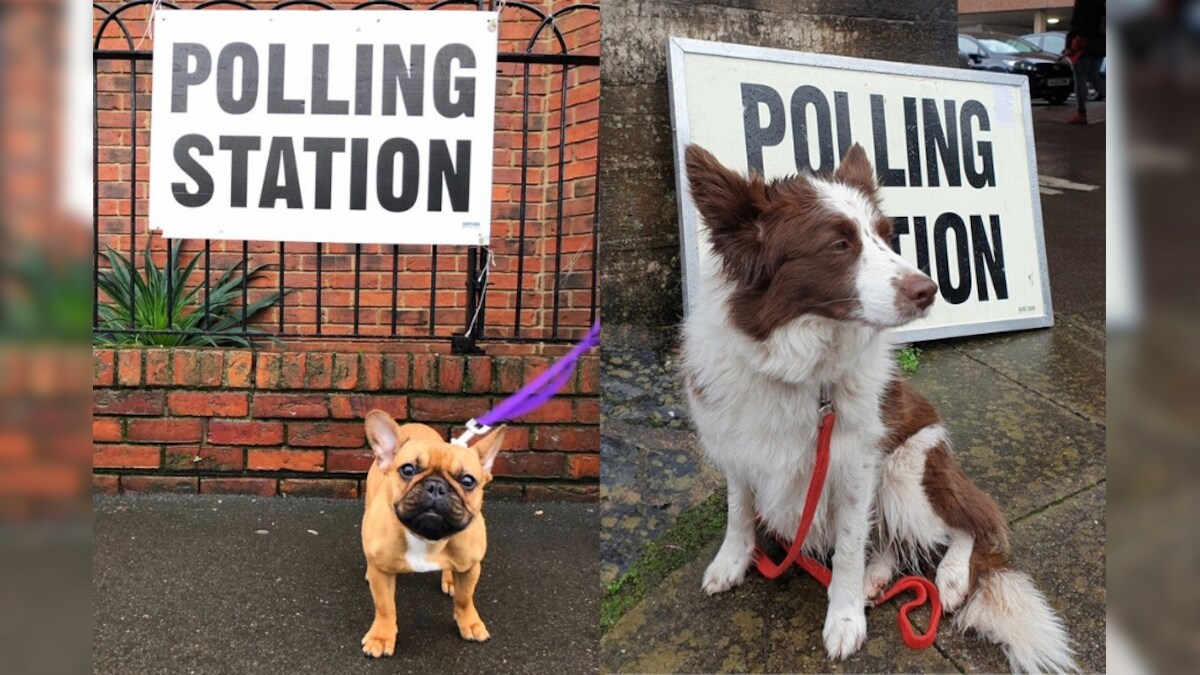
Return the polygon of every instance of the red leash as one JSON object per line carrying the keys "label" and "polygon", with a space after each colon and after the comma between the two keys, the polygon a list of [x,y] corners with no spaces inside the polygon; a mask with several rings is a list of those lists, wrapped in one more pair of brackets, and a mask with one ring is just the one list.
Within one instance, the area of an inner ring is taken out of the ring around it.
{"label": "red leash", "polygon": [[[831,578],[831,571],[821,563],[805,555],[801,551],[815,514],[815,510],[824,486],[829,463],[830,443],[837,415],[828,401],[822,401],[823,414],[818,439],[816,459],[799,527],[783,561],[777,564],[772,561],[761,548],[756,546],[755,565],[760,574],[769,579],[775,579],[794,564],[805,570],[824,586],[828,588]],[[941,614],[941,606],[936,585],[924,577],[914,575],[901,578],[875,602],[876,607],[906,590],[913,590],[916,598],[901,605],[897,619],[904,643],[913,650],[923,649],[934,643]],[[930,618],[928,630],[922,634],[916,634],[908,614],[928,601],[930,605]]]}

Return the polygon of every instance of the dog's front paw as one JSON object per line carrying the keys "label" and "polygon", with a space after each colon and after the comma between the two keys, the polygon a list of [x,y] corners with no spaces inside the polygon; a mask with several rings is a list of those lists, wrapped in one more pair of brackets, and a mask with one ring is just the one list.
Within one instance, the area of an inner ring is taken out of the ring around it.
{"label": "dog's front paw", "polygon": [[473,618],[466,618],[457,620],[457,624],[462,638],[469,641],[482,642],[489,639],[490,635],[484,624],[476,614]]}
{"label": "dog's front paw", "polygon": [[454,595],[455,587],[453,573],[449,570],[444,570],[441,579],[441,591],[452,598]]}
{"label": "dog's front paw", "polygon": [[866,634],[866,625],[864,608],[860,606],[837,609],[831,607],[827,615],[823,633],[825,647],[830,658],[836,660],[845,659],[859,649],[865,640]]}
{"label": "dog's front paw", "polygon": [[362,650],[365,656],[376,658],[383,656],[391,656],[394,652],[396,637],[396,629],[390,631],[373,626],[362,639]]}
{"label": "dog's front paw", "polygon": [[750,558],[746,555],[731,555],[721,550],[706,569],[703,579],[702,589],[710,595],[726,591],[742,583],[747,569],[750,563]]}

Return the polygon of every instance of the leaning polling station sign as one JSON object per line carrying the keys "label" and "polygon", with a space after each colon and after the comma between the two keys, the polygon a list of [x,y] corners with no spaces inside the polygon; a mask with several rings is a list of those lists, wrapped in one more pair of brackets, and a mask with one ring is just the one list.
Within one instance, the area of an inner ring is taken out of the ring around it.
{"label": "leaning polling station sign", "polygon": [[874,162],[882,192],[883,210],[894,222],[893,248],[937,281],[940,295],[927,317],[894,332],[897,341],[913,341],[1046,326],[1054,324],[1043,237],[1027,79],[1021,76],[802,53],[671,37],[668,50],[671,105],[675,139],[686,308],[695,300],[699,282],[714,263],[688,190],[682,153],[690,142],[705,147],[727,166],[771,178],[800,173],[831,171],[854,142],[860,143]]}
{"label": "leaning polling station sign", "polygon": [[162,10],[155,12],[150,174],[150,226],[168,237],[355,243],[486,245],[490,234],[497,29],[495,12],[437,12]]}

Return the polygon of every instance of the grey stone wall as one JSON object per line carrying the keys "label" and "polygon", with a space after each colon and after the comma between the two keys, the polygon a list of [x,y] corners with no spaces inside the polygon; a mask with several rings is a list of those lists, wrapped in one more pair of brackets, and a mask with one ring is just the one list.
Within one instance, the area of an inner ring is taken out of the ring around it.
{"label": "grey stone wall", "polygon": [[600,264],[602,316],[607,324],[656,329],[677,323],[682,315],[681,277],[674,172],[666,68],[666,39],[674,36],[883,60],[956,66],[956,0],[899,1],[830,0],[602,0],[602,42],[600,150]]}

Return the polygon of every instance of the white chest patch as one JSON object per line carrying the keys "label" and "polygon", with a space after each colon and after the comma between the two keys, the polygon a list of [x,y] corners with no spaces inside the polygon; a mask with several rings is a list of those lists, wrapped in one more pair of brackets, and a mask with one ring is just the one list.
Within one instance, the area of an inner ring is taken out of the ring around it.
{"label": "white chest patch", "polygon": [[407,549],[405,555],[406,562],[413,572],[426,572],[441,571],[442,565],[429,561],[430,542],[424,540],[409,532],[405,532]]}

